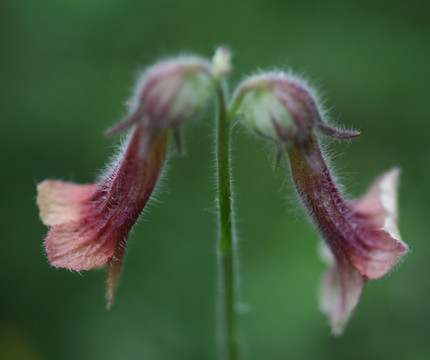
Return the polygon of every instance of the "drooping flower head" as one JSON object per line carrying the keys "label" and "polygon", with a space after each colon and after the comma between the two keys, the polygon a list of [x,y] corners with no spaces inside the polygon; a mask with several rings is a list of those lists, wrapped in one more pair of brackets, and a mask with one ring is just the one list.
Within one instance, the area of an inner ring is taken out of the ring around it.
{"label": "drooping flower head", "polygon": [[297,77],[278,72],[279,73],[265,73],[249,77],[239,85],[233,97],[231,112],[239,114],[256,133],[265,138],[269,139],[282,146],[292,143],[306,140],[314,131],[337,138],[349,138],[359,135],[359,133],[341,130],[331,127],[324,122],[315,93]]}
{"label": "drooping flower head", "polygon": [[139,81],[131,106],[131,115],[108,132],[110,135],[126,128],[131,128],[127,143],[117,161],[106,173],[104,177],[94,184],[81,185],[55,180],[46,180],[39,184],[37,201],[42,221],[50,227],[46,239],[46,252],[51,265],[74,270],[87,270],[106,264],[108,265],[108,290],[107,294],[108,306],[112,304],[121,266],[124,249],[130,231],[150,198],[161,172],[166,157],[168,130],[177,131],[182,123],[194,117],[209,101],[214,91],[215,75],[210,63],[197,57],[181,57],[160,62],[148,70]]}
{"label": "drooping flower head", "polygon": [[402,241],[397,228],[397,186],[399,170],[394,169],[381,175],[363,197],[354,201],[347,200],[338,187],[323,156],[316,134],[321,134],[341,139],[358,136],[357,132],[341,130],[331,127],[323,121],[323,115],[315,94],[307,85],[298,78],[281,73],[269,73],[250,77],[239,86],[232,101],[231,112],[242,118],[256,133],[275,142],[280,152],[286,150],[289,156],[292,175],[299,196],[326,243],[334,260],[333,266],[324,278],[321,287],[321,308],[329,315],[332,329],[335,334],[341,333],[351,313],[358,303],[366,279],[374,279],[384,276],[401,258],[409,249]]}
{"label": "drooping flower head", "polygon": [[106,135],[111,135],[134,124],[139,123],[143,124],[152,137],[147,145],[148,149],[158,134],[170,127],[174,132],[175,138],[179,143],[179,127],[186,121],[195,117],[208,103],[214,93],[216,82],[215,66],[208,61],[194,56],[186,56],[158,62],[143,73],[136,87],[133,98],[129,103],[130,109],[130,116],[107,131]]}

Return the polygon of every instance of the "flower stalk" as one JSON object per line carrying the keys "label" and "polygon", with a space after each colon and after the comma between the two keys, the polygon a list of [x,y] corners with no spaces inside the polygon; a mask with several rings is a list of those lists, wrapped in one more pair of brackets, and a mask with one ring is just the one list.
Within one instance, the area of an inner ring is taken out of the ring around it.
{"label": "flower stalk", "polygon": [[[224,85],[220,77],[217,92],[216,142],[216,167],[217,189],[218,220],[219,236],[217,245],[219,282],[218,327],[218,359],[235,360],[239,358],[239,332],[237,308],[238,295],[237,246],[234,227],[233,198],[231,181],[231,165],[230,142],[231,123],[227,109]],[[213,59],[216,66],[217,53],[224,50],[225,56],[229,57],[226,49],[220,48]]]}
{"label": "flower stalk", "polygon": [[234,234],[234,222],[232,206],[231,174],[230,161],[230,123],[227,115],[224,91],[221,85],[218,90],[218,104],[216,154],[217,154],[217,178],[218,192],[217,196],[219,215],[219,238],[217,247],[219,272],[219,345],[220,359],[226,359],[231,360],[238,359],[239,345],[237,315],[237,257],[236,250],[237,246]]}

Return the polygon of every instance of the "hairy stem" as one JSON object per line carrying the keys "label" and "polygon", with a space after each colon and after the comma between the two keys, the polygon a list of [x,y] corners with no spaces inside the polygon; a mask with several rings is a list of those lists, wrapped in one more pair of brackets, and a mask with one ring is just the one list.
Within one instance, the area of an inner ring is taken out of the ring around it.
{"label": "hairy stem", "polygon": [[239,335],[237,315],[237,246],[234,234],[234,223],[232,207],[231,175],[230,162],[230,123],[226,107],[225,93],[222,84],[218,88],[218,103],[217,126],[216,148],[217,164],[216,172],[217,180],[217,196],[219,216],[218,220],[219,230],[219,237],[217,247],[219,274],[218,321],[218,359],[235,360],[239,358]]}

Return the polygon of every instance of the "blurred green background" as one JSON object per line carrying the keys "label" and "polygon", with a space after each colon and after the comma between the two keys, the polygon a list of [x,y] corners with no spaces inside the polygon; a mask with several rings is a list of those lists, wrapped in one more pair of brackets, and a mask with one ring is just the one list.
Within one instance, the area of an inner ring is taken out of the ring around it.
{"label": "blurred green background", "polygon": [[185,128],[186,156],[177,156],[172,148],[168,169],[157,199],[131,234],[116,302],[110,311],[105,310],[105,270],[96,270],[80,274],[50,267],[44,255],[43,240],[47,230],[39,220],[35,200],[37,183],[48,177],[91,183],[119,140],[105,138],[102,131],[126,114],[124,103],[129,96],[137,71],[161,57],[191,51],[210,58],[216,45],[227,43],[234,52],[234,72],[230,79],[231,87],[256,69],[292,68],[321,88],[335,121],[362,131],[361,139],[346,144],[334,143],[329,146],[340,177],[350,196],[358,196],[380,172],[399,165],[403,170],[400,192],[400,229],[411,250],[400,266],[385,278],[369,283],[342,339],[332,338],[326,317],[318,311],[318,283],[326,267],[317,257],[318,236],[298,205],[290,182],[287,161],[274,177],[271,167],[272,148],[236,126],[234,133],[234,182],[240,246],[241,295],[245,311],[241,317],[245,359],[430,359],[430,241],[429,83],[430,43],[429,7],[421,1],[362,1],[358,2],[257,0],[243,2],[187,0],[178,1],[70,0],[2,0],[0,6],[1,152],[2,156],[1,201],[2,254],[0,264],[0,359],[215,359],[216,279],[213,155],[213,109]]}

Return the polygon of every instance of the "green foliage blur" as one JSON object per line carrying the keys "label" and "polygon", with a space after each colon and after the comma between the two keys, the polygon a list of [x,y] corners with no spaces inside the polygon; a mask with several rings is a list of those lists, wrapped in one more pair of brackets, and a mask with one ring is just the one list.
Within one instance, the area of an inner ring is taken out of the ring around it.
{"label": "green foliage blur", "polygon": [[80,274],[51,268],[44,255],[43,240],[47,230],[39,219],[36,204],[36,184],[48,177],[85,183],[93,181],[120,139],[103,137],[103,131],[127,114],[124,102],[128,99],[138,71],[160,58],[190,51],[210,58],[216,45],[228,44],[234,53],[231,89],[245,76],[259,69],[292,69],[306,76],[321,90],[335,122],[362,131],[361,139],[345,143],[330,142],[327,149],[349,195],[358,197],[379,173],[397,165],[402,169],[400,193],[400,231],[411,250],[402,263],[387,277],[367,284],[361,300],[342,338],[332,338],[326,317],[318,311],[318,283],[326,268],[317,255],[318,236],[298,203],[290,179],[287,159],[275,175],[272,170],[273,148],[236,125],[233,132],[234,183],[239,236],[244,359],[430,359],[430,231],[429,92],[430,36],[429,7],[421,1],[313,1],[252,0],[248,1],[156,0],[127,1],[123,0],[2,0],[0,7],[0,121],[2,172],[1,181],[0,359],[215,359],[216,299],[217,276],[215,251],[216,231],[214,196],[213,109],[184,129],[186,156],[177,156],[172,146],[167,171],[153,204],[130,236],[121,280],[113,309],[105,310],[105,269]]}

